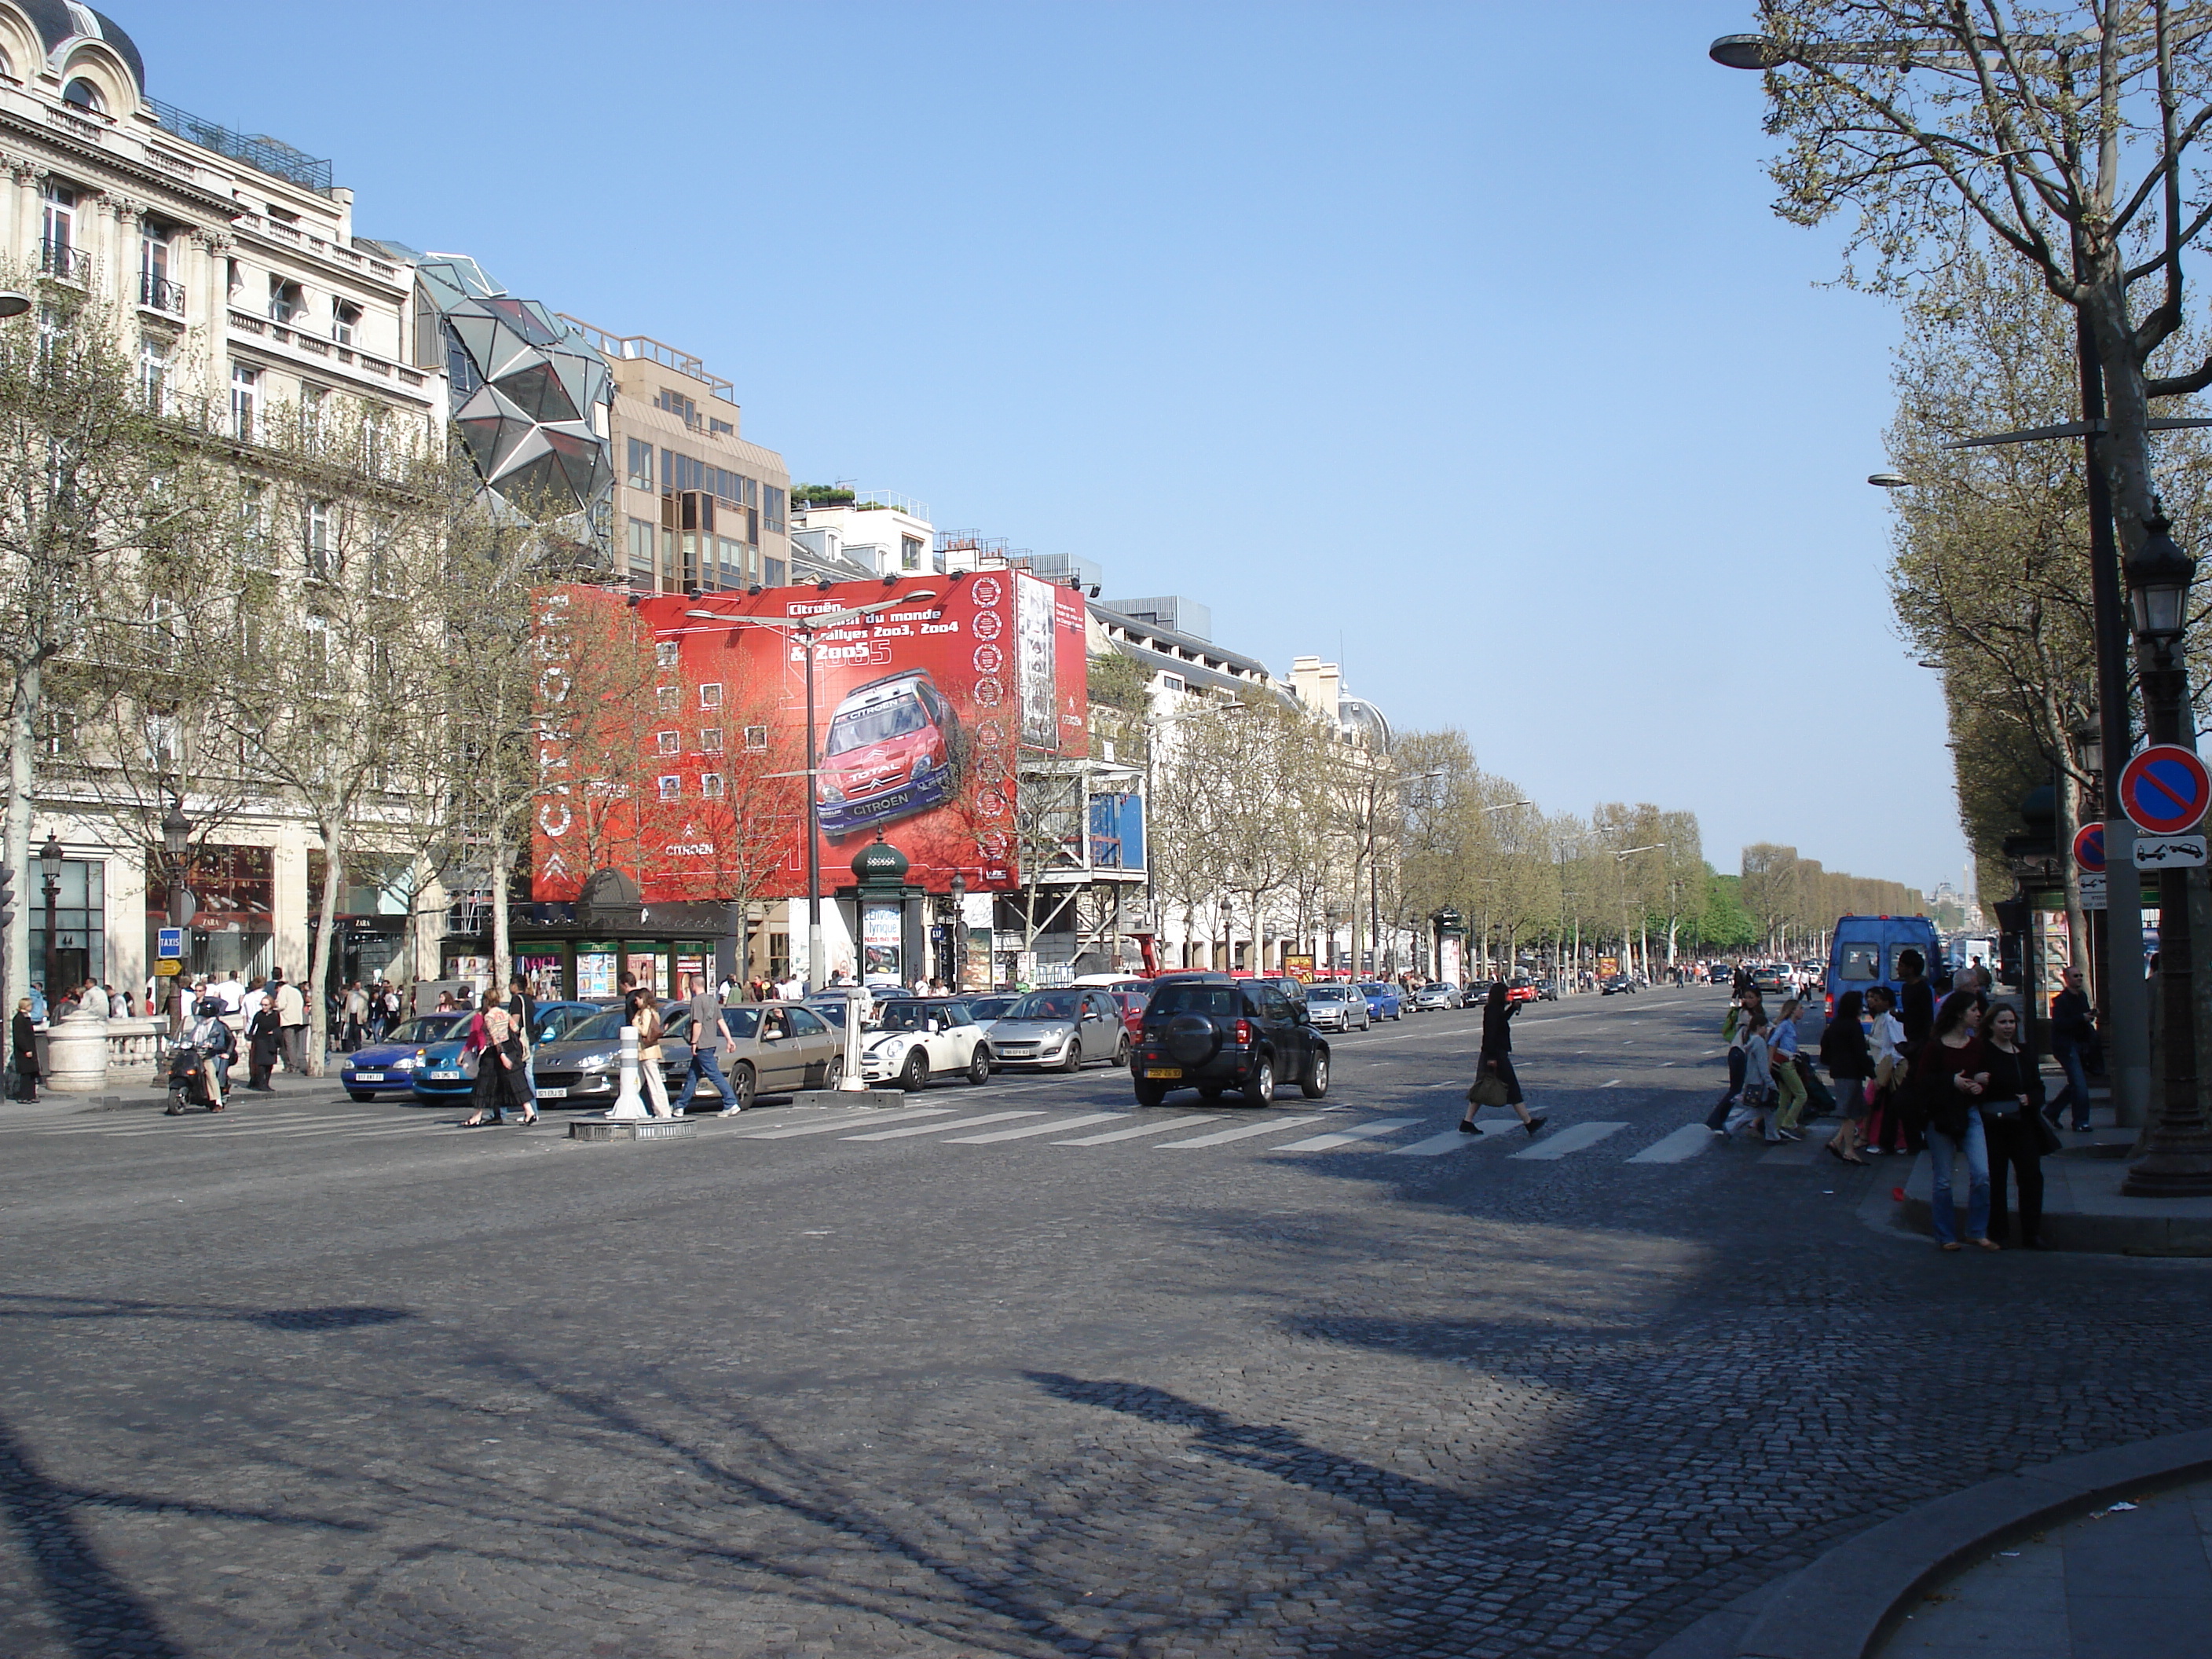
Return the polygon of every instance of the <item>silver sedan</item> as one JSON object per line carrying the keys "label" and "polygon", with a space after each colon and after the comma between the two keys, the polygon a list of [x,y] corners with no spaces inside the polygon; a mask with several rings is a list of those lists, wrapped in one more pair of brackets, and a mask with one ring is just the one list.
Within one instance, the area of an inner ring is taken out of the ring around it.
{"label": "silver sedan", "polygon": [[1306,988],[1306,1004],[1310,1024],[1317,1030],[1368,1030],[1373,1021],[1368,999],[1354,986],[1318,982]]}

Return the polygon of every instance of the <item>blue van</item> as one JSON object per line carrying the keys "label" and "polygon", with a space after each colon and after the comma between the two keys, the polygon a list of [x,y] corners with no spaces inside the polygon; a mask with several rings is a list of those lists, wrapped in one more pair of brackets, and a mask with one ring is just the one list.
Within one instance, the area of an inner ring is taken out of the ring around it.
{"label": "blue van", "polygon": [[1832,1018],[1838,999],[1846,991],[1865,992],[1877,986],[1887,986],[1894,995],[1900,993],[1902,980],[1897,959],[1908,948],[1920,952],[1925,974],[1932,977],[1941,959],[1936,928],[1927,916],[1844,916],[1836,923],[1826,976],[1826,1012]]}

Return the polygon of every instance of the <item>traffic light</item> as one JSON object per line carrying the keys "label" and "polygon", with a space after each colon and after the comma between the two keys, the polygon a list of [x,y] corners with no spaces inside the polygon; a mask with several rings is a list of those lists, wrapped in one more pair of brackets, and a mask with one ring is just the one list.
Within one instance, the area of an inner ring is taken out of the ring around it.
{"label": "traffic light", "polygon": [[0,928],[4,928],[11,924],[15,916],[15,872],[9,868],[0,868]]}

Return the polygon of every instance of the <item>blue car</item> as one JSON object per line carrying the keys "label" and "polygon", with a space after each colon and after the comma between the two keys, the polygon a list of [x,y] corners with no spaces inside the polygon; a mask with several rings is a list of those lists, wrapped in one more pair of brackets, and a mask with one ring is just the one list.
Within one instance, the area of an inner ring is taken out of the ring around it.
{"label": "blue car", "polygon": [[[451,1102],[466,1098],[473,1093],[475,1081],[461,1070],[460,1057],[470,1016],[461,1015],[458,1024],[443,1035],[444,1039],[423,1048],[412,1076],[412,1090],[418,1103]],[[533,1048],[557,1040],[581,1022],[605,1011],[603,1005],[578,1001],[540,1003],[536,1009],[531,1040]]]}
{"label": "blue car", "polygon": [[382,1095],[412,1092],[416,1074],[427,1046],[453,1035],[467,1018],[465,1014],[446,1013],[421,1016],[403,1024],[386,1039],[356,1050],[346,1056],[339,1074],[343,1085],[354,1101],[368,1102]]}
{"label": "blue car", "polygon": [[1402,1018],[1403,1004],[1401,994],[1396,986],[1379,981],[1361,982],[1359,988],[1367,1000],[1370,1018],[1374,1020]]}

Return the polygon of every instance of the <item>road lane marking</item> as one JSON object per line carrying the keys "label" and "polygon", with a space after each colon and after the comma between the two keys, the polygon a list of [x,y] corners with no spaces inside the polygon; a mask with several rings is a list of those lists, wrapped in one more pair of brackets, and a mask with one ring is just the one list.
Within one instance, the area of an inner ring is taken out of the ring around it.
{"label": "road lane marking", "polygon": [[1067,1128],[1084,1127],[1124,1119],[1132,1115],[1126,1111],[1109,1111],[1090,1114],[1042,1124],[1026,1125],[1017,1128],[999,1130],[980,1135],[959,1137],[949,1144],[987,1145],[1063,1131]]}
{"label": "road lane marking", "polygon": [[1392,1133],[1419,1120],[1413,1118],[1395,1118],[1377,1120],[1338,1131],[1329,1132],[1286,1145],[1267,1149],[1272,1152],[1296,1152],[1329,1150]]}
{"label": "road lane marking", "polygon": [[1620,1085],[1622,1082],[1622,1079],[1615,1078],[1599,1086],[1607,1088]]}
{"label": "road lane marking", "polygon": [[1626,1121],[1587,1121],[1571,1125],[1510,1157],[1517,1159],[1555,1160],[1586,1148],[1630,1126]]}
{"label": "road lane marking", "polygon": [[1443,1155],[1481,1144],[1482,1135],[1468,1135],[1455,1129],[1405,1146],[1384,1149],[1389,1156],[1433,1157]]}
{"label": "road lane marking", "polygon": [[1299,1127],[1322,1120],[1317,1115],[1303,1115],[1218,1131],[1189,1139],[1158,1144],[1156,1149],[1207,1147]]}
{"label": "road lane marking", "polygon": [[1711,1145],[1715,1138],[1711,1131],[1702,1123],[1691,1123],[1672,1131],[1666,1136],[1625,1160],[1631,1164],[1672,1164],[1685,1161],[1703,1152]]}
{"label": "road lane marking", "polygon": [[1091,1146],[1133,1139],[1172,1130],[1180,1130],[1198,1123],[1218,1121],[1221,1114],[1182,1115],[1168,1121],[1149,1122],[1134,1127],[1105,1133],[1070,1140],[1053,1142],[1055,1146]]}
{"label": "road lane marking", "polygon": [[903,1127],[843,1137],[846,1140],[871,1141],[939,1133],[948,1130],[974,1127],[1018,1118],[1043,1115],[1041,1110],[998,1112],[940,1123],[915,1123]]}
{"label": "road lane marking", "polygon": [[841,1116],[830,1121],[805,1123],[763,1131],[742,1133],[732,1138],[746,1139],[779,1139],[836,1132],[866,1121],[903,1122],[923,1117],[950,1115],[955,1109],[927,1107],[923,1108],[895,1109],[888,1113],[862,1112]]}

